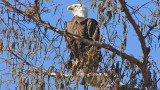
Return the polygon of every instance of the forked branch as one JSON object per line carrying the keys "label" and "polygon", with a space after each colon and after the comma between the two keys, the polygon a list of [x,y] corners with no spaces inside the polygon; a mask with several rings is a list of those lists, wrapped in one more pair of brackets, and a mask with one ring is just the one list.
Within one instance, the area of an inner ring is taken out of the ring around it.
{"label": "forked branch", "polygon": [[127,8],[125,0],[119,0],[119,2],[121,6],[124,10],[124,12],[126,16],[132,25],[139,39],[141,46],[143,54],[143,59],[146,60],[148,59],[148,55],[150,51],[150,48],[147,47],[146,44],[144,36],[143,37],[142,33],[139,28],[135,21],[131,15],[131,13],[130,13],[128,8]]}
{"label": "forked branch", "polygon": [[127,8],[125,0],[119,0],[119,2],[124,11],[125,14],[129,21],[132,25],[138,37],[140,42],[143,55],[142,63],[143,64],[139,65],[140,70],[141,68],[142,73],[145,83],[146,86],[151,86],[150,81],[150,75],[149,74],[150,72],[147,67],[148,60],[148,56],[150,52],[150,48],[146,46],[145,37],[143,36],[141,31],[140,31],[138,26],[133,18],[130,13],[128,8]]}

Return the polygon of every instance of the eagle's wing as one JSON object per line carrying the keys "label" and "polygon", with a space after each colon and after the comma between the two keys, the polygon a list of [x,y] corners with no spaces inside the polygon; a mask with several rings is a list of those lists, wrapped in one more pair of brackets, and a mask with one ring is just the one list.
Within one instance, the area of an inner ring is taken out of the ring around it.
{"label": "eagle's wing", "polygon": [[[89,38],[90,36],[91,40],[98,41],[99,39],[100,34],[99,30],[98,23],[96,20],[92,19],[88,19],[87,24],[88,32]],[[96,36],[93,36],[94,35]]]}

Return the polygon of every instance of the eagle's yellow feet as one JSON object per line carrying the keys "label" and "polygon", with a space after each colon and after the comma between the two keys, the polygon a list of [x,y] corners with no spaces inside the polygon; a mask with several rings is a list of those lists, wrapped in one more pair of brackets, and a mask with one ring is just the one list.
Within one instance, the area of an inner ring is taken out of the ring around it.
{"label": "eagle's yellow feet", "polygon": [[78,65],[79,61],[76,57],[76,62],[74,62],[74,65],[73,63],[72,68]]}

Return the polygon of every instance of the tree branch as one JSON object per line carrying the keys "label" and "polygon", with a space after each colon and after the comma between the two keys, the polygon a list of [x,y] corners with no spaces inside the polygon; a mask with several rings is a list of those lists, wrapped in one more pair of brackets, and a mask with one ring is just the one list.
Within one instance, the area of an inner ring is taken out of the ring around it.
{"label": "tree branch", "polygon": [[150,79],[151,81],[150,77],[151,79],[150,74],[150,72],[147,67],[148,60],[148,56],[150,52],[150,48],[146,46],[145,37],[143,36],[141,31],[140,31],[138,26],[133,18],[130,13],[128,8],[127,8],[125,0],[118,0],[120,4],[124,10],[124,12],[128,19],[132,25],[135,31],[136,32],[140,42],[143,55],[142,65],[138,67],[141,69],[143,78],[144,78],[145,84],[143,85],[150,86],[151,86]]}
{"label": "tree branch", "polygon": [[151,2],[152,1],[147,1],[149,2],[145,3],[135,10],[132,14],[136,13],[138,11],[143,7]]}
{"label": "tree branch", "polygon": [[34,2],[36,6],[36,13],[39,18],[40,21],[42,21],[41,17],[40,16],[39,5],[38,7],[39,3],[38,5],[39,2],[36,0]]}
{"label": "tree branch", "polygon": [[155,23],[155,24],[151,26],[149,26],[149,29],[144,37],[145,38],[149,35],[152,30],[157,26],[157,19]]}
{"label": "tree branch", "polygon": [[128,19],[132,25],[134,29],[138,36],[141,46],[143,54],[143,60],[147,60],[148,59],[148,55],[150,51],[150,50],[146,45],[145,39],[143,35],[142,34],[142,33],[139,29],[139,28],[135,21],[131,15],[128,8],[127,8],[125,0],[119,0],[119,2],[124,10],[124,12]]}
{"label": "tree branch", "polygon": [[5,0],[2,0],[6,5],[7,6],[11,8],[17,12],[18,13],[20,13],[28,17],[29,18],[30,18],[36,22],[37,22],[45,27],[50,29],[59,34],[63,36],[65,33],[65,36],[67,36],[76,40],[78,40],[85,43],[90,44],[94,46],[101,47],[109,50],[115,53],[121,57],[139,66],[141,66],[141,61],[137,59],[134,57],[130,56],[125,53],[121,52],[108,44],[96,42],[97,41],[91,41],[89,40],[76,35],[71,34],[67,32],[62,31],[48,24],[43,21],[40,20],[36,17],[30,14],[27,14],[23,11],[18,9]]}
{"label": "tree branch", "polygon": [[[24,59],[20,57],[14,53],[12,51],[12,53],[15,57],[16,58],[10,57],[12,58],[0,57],[2,59],[4,59],[9,62],[11,59],[15,59],[18,58],[19,59],[27,65],[33,68],[29,70],[26,70],[28,71],[24,73],[32,73],[30,74],[36,73],[41,75],[42,74],[54,77],[58,75],[58,73],[54,72],[50,72],[46,70],[41,68],[42,67],[37,67],[33,65],[32,65]],[[97,73],[99,72],[85,74],[84,72],[77,72],[76,75],[78,77],[88,77],[95,76],[100,77],[104,76],[109,77],[110,76],[110,72],[106,73]],[[71,74],[63,74],[61,73],[60,75],[66,78],[69,77],[74,76]],[[117,77],[116,75],[113,77],[118,79],[120,77]],[[119,84],[124,85],[122,81],[118,80],[122,83]]]}

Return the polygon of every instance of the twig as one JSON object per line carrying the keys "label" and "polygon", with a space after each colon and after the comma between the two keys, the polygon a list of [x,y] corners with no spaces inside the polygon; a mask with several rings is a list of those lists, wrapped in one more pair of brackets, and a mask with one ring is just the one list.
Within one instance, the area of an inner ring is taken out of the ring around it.
{"label": "twig", "polygon": [[140,6],[139,8],[132,12],[133,15],[135,13],[142,8],[144,6],[150,3],[151,1],[148,2]]}
{"label": "twig", "polygon": [[153,26],[149,26],[149,29],[144,37],[145,39],[147,37],[154,28],[155,27],[157,26],[157,19],[155,23]]}

